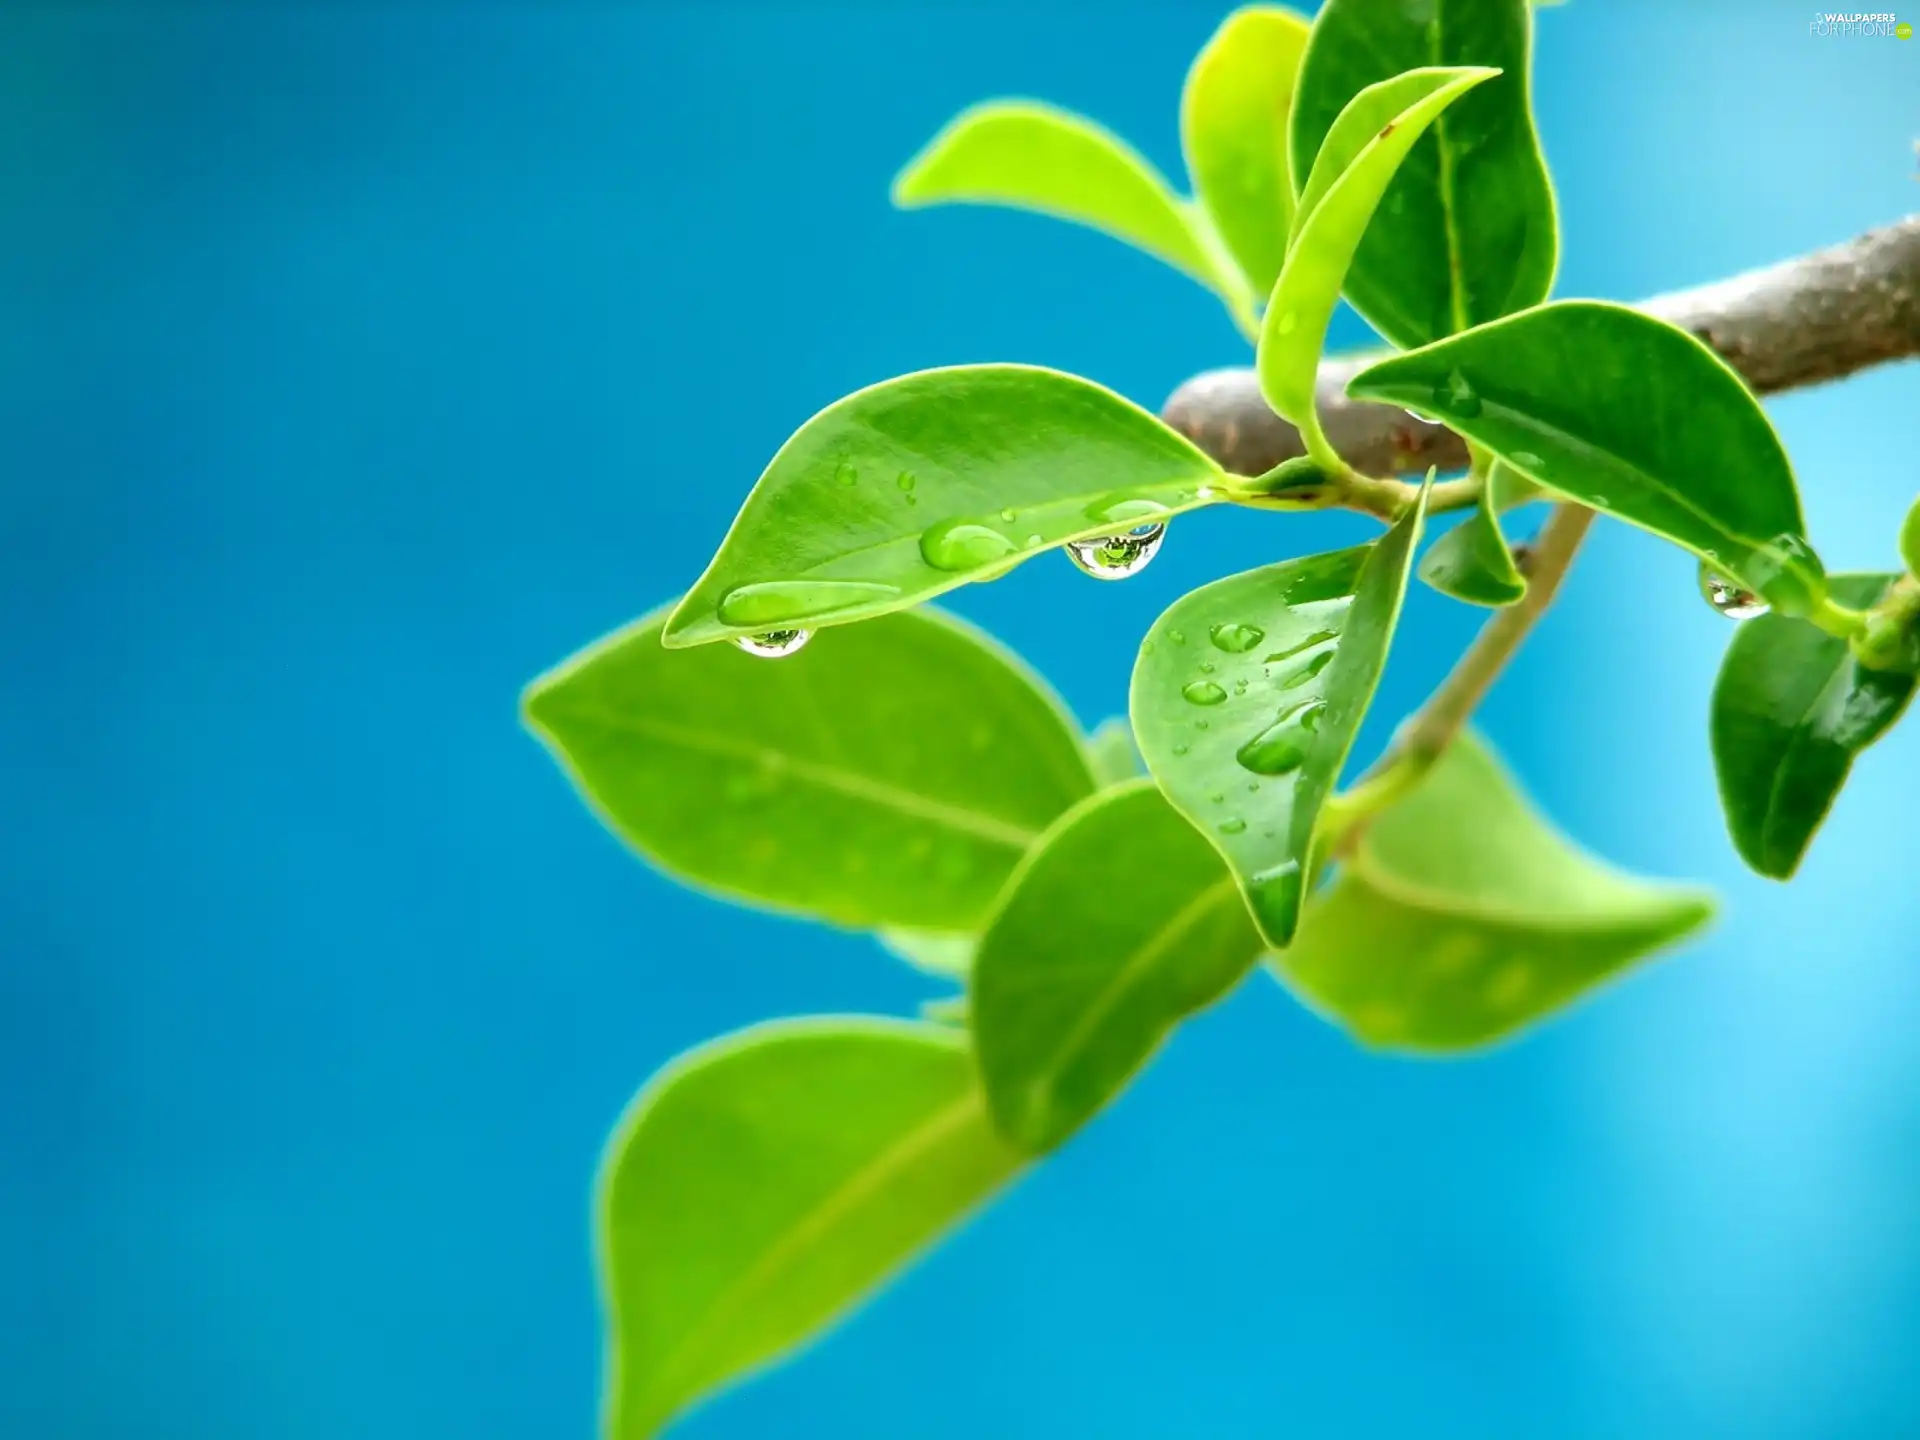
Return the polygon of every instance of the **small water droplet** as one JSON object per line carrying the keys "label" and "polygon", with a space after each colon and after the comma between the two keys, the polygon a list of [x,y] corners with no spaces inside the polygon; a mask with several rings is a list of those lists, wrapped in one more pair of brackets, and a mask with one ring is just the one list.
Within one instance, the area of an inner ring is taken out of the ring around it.
{"label": "small water droplet", "polygon": [[1181,693],[1188,702],[1196,705],[1211,706],[1224,702],[1227,697],[1226,691],[1216,683],[1206,680],[1196,680],[1184,686]]}
{"label": "small water droplet", "polygon": [[1215,791],[1209,795],[1209,802],[1215,804],[1222,804],[1225,800],[1224,792]]}
{"label": "small water droplet", "polygon": [[1025,549],[1034,549],[1040,547],[1044,542],[1044,537],[1036,533],[1031,533],[1026,538],[1024,542]]}
{"label": "small water droplet", "polygon": [[1277,687],[1282,690],[1294,689],[1311,681],[1333,661],[1336,651],[1326,650],[1308,660],[1305,665],[1279,681]]}
{"label": "small water droplet", "polygon": [[1285,335],[1293,333],[1298,328],[1299,318],[1297,312],[1290,309],[1281,312],[1276,318],[1275,327],[1278,334]]}
{"label": "small water droplet", "polygon": [[897,477],[897,487],[904,492],[910,492],[915,488],[916,478],[910,470],[901,470]]}
{"label": "small water droplet", "polygon": [[1229,835],[1236,835],[1244,832],[1247,827],[1244,819],[1237,817],[1231,817],[1219,823],[1217,828],[1221,833]]}
{"label": "small water droplet", "polygon": [[1143,496],[1135,492],[1118,492],[1095,501],[1083,512],[1090,521],[1122,527],[1140,525],[1144,523],[1162,520],[1171,514],[1170,507],[1158,498]]}
{"label": "small water droplet", "polygon": [[1260,788],[1260,782],[1255,781],[1247,783],[1246,789],[1250,793],[1257,793]]}
{"label": "small water droplet", "polygon": [[1244,678],[1238,678],[1233,681],[1233,692],[1237,695],[1242,695],[1246,694],[1249,687],[1249,682]]}
{"label": "small water droplet", "polygon": [[1204,731],[1209,728],[1209,723],[1205,718],[1195,720],[1195,728],[1199,730]]}
{"label": "small water droplet", "polygon": [[1142,641],[1140,647],[1140,654],[1145,655],[1152,654],[1154,650],[1154,643],[1150,638]]}
{"label": "small water droplet", "polygon": [[1336,631],[1322,630],[1310,634],[1292,645],[1264,657],[1263,663],[1269,665],[1290,659],[1313,647],[1338,638]]}
{"label": "small water droplet", "polygon": [[918,497],[911,494],[907,494],[902,497],[906,504],[910,506],[918,504]]}
{"label": "small water droplet", "polygon": [[1532,452],[1515,451],[1510,458],[1513,465],[1536,476],[1544,476],[1547,467],[1546,462],[1541,456]]}
{"label": "small water droplet", "polygon": [[1010,507],[1002,509],[999,513],[1001,522],[1011,524],[1017,519],[1016,511]]}
{"label": "small water droplet", "polygon": [[1444,383],[1435,387],[1434,400],[1442,410],[1460,418],[1472,418],[1480,413],[1481,401],[1462,371],[1455,367],[1449,373]]}
{"label": "small water droplet", "polygon": [[1204,661],[1199,664],[1200,671],[1205,674],[1211,674],[1215,672],[1215,667],[1213,663]]}
{"label": "small water droplet", "polygon": [[1184,644],[1186,638],[1184,632],[1177,629],[1170,629],[1167,633],[1169,640],[1175,644]]}
{"label": "small water droplet", "polygon": [[1189,753],[1189,747],[1185,742],[1176,744],[1172,748],[1172,753],[1177,757],[1182,757]]}
{"label": "small water droplet", "polygon": [[717,616],[725,624],[744,627],[792,628],[781,623],[811,618],[897,598],[901,591],[893,585],[874,582],[827,580],[764,581],[737,587],[723,595],[717,607]]}
{"label": "small water droplet", "polygon": [[769,631],[735,638],[735,644],[748,654],[761,658],[780,658],[791,655],[806,645],[812,637],[812,631],[801,629]]}
{"label": "small water droplet", "polygon": [[1255,625],[1223,622],[1210,627],[1210,638],[1215,648],[1228,653],[1245,653],[1260,643],[1265,637],[1265,632]]}
{"label": "small water droplet", "polygon": [[1137,527],[1123,533],[1067,542],[1067,551],[1074,564],[1085,573],[1103,581],[1117,581],[1139,573],[1151,562],[1162,546],[1166,527],[1162,522]]}
{"label": "small water droplet", "polygon": [[1736,621],[1754,618],[1767,613],[1769,607],[1759,596],[1744,588],[1703,561],[1698,569],[1698,583],[1701,594],[1715,611],[1725,617]]}
{"label": "small water droplet", "polygon": [[851,462],[842,462],[837,467],[835,472],[836,478],[841,485],[852,486],[857,482],[858,474],[857,468]]}
{"label": "small water droplet", "polygon": [[934,568],[949,572],[960,572],[989,566],[1013,553],[1016,547],[1004,534],[976,521],[965,519],[949,519],[930,526],[920,537],[919,547],[924,561]]}

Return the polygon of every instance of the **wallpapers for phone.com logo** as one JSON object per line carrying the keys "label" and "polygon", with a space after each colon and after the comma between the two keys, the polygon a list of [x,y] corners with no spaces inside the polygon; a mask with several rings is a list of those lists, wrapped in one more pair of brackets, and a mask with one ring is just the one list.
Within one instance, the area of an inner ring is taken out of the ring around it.
{"label": "wallpapers for phone.com logo", "polygon": [[1819,11],[1809,25],[1809,34],[1816,36],[1835,36],[1883,37],[1904,40],[1912,39],[1914,25],[1889,12],[1833,12]]}

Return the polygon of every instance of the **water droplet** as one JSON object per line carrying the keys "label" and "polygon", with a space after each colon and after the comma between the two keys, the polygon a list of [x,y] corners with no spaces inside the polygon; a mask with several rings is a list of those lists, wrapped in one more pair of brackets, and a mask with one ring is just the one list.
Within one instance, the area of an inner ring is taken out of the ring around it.
{"label": "water droplet", "polygon": [[1209,706],[1220,704],[1226,700],[1227,694],[1223,688],[1214,682],[1205,680],[1196,680],[1185,685],[1182,690],[1183,697],[1189,702],[1196,705]]}
{"label": "water droplet", "polygon": [[976,521],[964,519],[949,519],[930,526],[920,537],[919,547],[925,562],[934,568],[949,572],[960,572],[988,566],[1015,552],[1015,546],[1005,535]]}
{"label": "water droplet", "polygon": [[1249,682],[1244,678],[1238,678],[1233,681],[1233,691],[1235,695],[1242,695],[1246,694],[1249,687]]}
{"label": "water droplet", "polygon": [[784,628],[782,622],[817,617],[897,598],[901,592],[895,585],[871,582],[828,580],[764,581],[737,587],[723,596],[717,607],[718,618],[727,625]]}
{"label": "water droplet", "polygon": [[1231,817],[1219,823],[1217,828],[1222,833],[1228,835],[1236,835],[1244,832],[1247,827],[1244,819],[1237,817]]}
{"label": "water droplet", "polygon": [[918,504],[918,497],[911,494],[907,494],[902,497],[907,505],[912,506]]}
{"label": "water droplet", "polygon": [[836,478],[841,485],[853,486],[857,482],[858,474],[857,469],[851,462],[842,462],[837,467],[835,472]]}
{"label": "water droplet", "polygon": [[1016,511],[1009,507],[999,511],[1001,522],[1011,524],[1017,519]]}
{"label": "water droplet", "polygon": [[1204,661],[1199,664],[1200,671],[1205,674],[1213,674],[1216,668],[1213,663]]}
{"label": "water droplet", "polygon": [[1100,580],[1111,581],[1125,579],[1142,571],[1160,550],[1166,532],[1163,522],[1136,527],[1124,533],[1067,542],[1067,550],[1072,560],[1082,571]]}
{"label": "water droplet", "polygon": [[1766,614],[1769,607],[1759,596],[1744,588],[1703,561],[1698,569],[1698,582],[1701,594],[1716,612],[1732,620],[1745,620]]}
{"label": "water droplet", "polygon": [[812,637],[812,631],[803,629],[769,631],[735,638],[735,644],[748,654],[761,658],[781,658],[792,654],[805,646]]}
{"label": "water droplet", "polygon": [[1265,638],[1265,632],[1255,625],[1223,622],[1210,627],[1210,637],[1213,645],[1220,650],[1229,653],[1243,653],[1252,649]]}
{"label": "water droplet", "polygon": [[1255,781],[1247,783],[1246,789],[1250,793],[1257,793],[1260,788],[1260,782]]}
{"label": "water droplet", "polygon": [[1224,792],[1215,791],[1209,795],[1209,802],[1215,804],[1222,804],[1225,800]]}
{"label": "water droplet", "polygon": [[1186,638],[1184,632],[1177,629],[1170,629],[1167,633],[1169,640],[1175,644],[1184,644]]}
{"label": "water droplet", "polygon": [[1546,461],[1540,456],[1532,452],[1515,451],[1510,458],[1513,465],[1535,476],[1544,476],[1547,466]]}
{"label": "water droplet", "polygon": [[901,470],[897,477],[897,487],[904,492],[910,492],[915,488],[916,478],[910,470]]}
{"label": "water droplet", "polygon": [[1195,498],[1202,503],[1210,502],[1217,497],[1219,491],[1211,485],[1201,484],[1195,493]]}
{"label": "water droplet", "polygon": [[1290,310],[1284,310],[1276,318],[1275,326],[1277,334],[1286,335],[1293,333],[1297,328],[1299,321],[1297,312]]}
{"label": "water droplet", "polygon": [[1150,638],[1142,641],[1140,647],[1140,652],[1143,656],[1154,652],[1154,643]]}
{"label": "water droplet", "polygon": [[1172,753],[1177,757],[1182,757],[1189,753],[1189,746],[1183,742],[1172,746]]}
{"label": "water droplet", "polygon": [[1311,681],[1332,662],[1336,654],[1335,650],[1326,650],[1308,660],[1305,665],[1279,681],[1277,688],[1284,690],[1294,689]]}
{"label": "water droplet", "polygon": [[1264,664],[1273,664],[1290,659],[1316,646],[1338,638],[1337,632],[1329,630],[1321,630],[1311,634],[1292,645],[1264,657]]}
{"label": "water droplet", "polygon": [[1083,511],[1090,521],[1118,526],[1139,526],[1147,522],[1162,520],[1171,514],[1170,507],[1158,498],[1143,496],[1135,492],[1118,492],[1095,501]]}
{"label": "water droplet", "polygon": [[1442,410],[1462,418],[1472,418],[1480,413],[1481,401],[1462,371],[1454,367],[1444,383],[1435,387],[1434,400]]}
{"label": "water droplet", "polygon": [[1209,728],[1209,723],[1205,718],[1195,720],[1195,728],[1199,730],[1204,731]]}
{"label": "water droplet", "polygon": [[1236,753],[1236,760],[1246,769],[1256,774],[1274,776],[1288,774],[1300,768],[1306,757],[1305,734],[1317,729],[1319,715],[1324,709],[1324,702],[1306,701],[1284,708],[1268,727],[1243,745]]}
{"label": "water droplet", "polygon": [[1032,533],[1027,536],[1024,542],[1025,549],[1034,549],[1039,547],[1044,543],[1044,539],[1042,535],[1036,533]]}

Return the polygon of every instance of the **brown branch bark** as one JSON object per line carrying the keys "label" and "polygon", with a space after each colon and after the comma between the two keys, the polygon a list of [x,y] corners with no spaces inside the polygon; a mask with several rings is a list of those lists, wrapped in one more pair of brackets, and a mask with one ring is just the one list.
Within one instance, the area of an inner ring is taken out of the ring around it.
{"label": "brown branch bark", "polygon": [[[1716,350],[1762,395],[1838,379],[1877,364],[1920,355],[1920,213],[1840,245],[1737,277],[1644,302],[1640,308],[1687,328]],[[1208,371],[1181,385],[1163,408],[1163,418],[1235,474],[1254,476],[1304,452],[1298,432],[1267,407],[1250,368]],[[1396,407],[1349,400],[1344,386],[1369,360],[1348,358],[1323,364],[1318,381],[1320,414],[1332,445],[1358,470],[1375,474],[1463,468],[1468,462],[1462,441],[1444,427],[1419,420]]]}

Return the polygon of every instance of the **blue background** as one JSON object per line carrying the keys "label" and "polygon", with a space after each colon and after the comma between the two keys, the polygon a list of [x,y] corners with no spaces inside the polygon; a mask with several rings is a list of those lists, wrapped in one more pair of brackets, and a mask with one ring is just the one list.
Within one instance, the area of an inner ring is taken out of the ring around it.
{"label": "blue background", "polygon": [[[1095,234],[999,211],[890,212],[889,175],[955,108],[991,93],[1038,94],[1099,116],[1176,174],[1175,100],[1186,63],[1221,13],[1212,6],[616,6],[8,7],[0,21],[0,784],[0,1432],[27,1437],[548,1437],[589,1433],[598,1366],[586,1199],[599,1142],[638,1082],[680,1048],[770,1014],[912,1007],[926,986],[862,940],[709,903],[643,869],[598,829],[515,718],[526,679],[691,580],[767,456],[813,409],[866,382],[933,363],[1020,358],[1086,373],[1152,405],[1191,371],[1245,358],[1222,312],[1193,285]],[[1520,1043],[1468,1064],[1369,1058],[1260,980],[1190,1029],[1111,1115],[803,1361],[732,1393],[684,1424],[690,1436],[1880,1435],[1920,1430],[1920,916],[1913,843],[1920,723],[1872,753],[1791,890],[1743,874],[1719,822],[1703,728],[1707,691],[1730,628],[1701,605],[1680,554],[1611,525],[1484,717],[1535,792],[1579,838],[1626,865],[1718,883],[1729,903],[1716,934]],[[1540,109],[1566,226],[1560,293],[1634,298],[1831,243],[1916,207],[1920,43],[1809,38],[1807,4],[1581,2],[1541,19]],[[1180,522],[1155,567],[1126,586],[1091,585],[1053,558],[956,601],[1035,660],[1088,722],[1119,708],[1136,639],[1164,604],[1206,578],[1364,533],[1349,516],[1283,520],[1211,513]],[[1909,364],[1775,405],[1833,567],[1885,567],[1920,452],[1920,378]],[[1475,616],[1426,592],[1416,596],[1380,702],[1376,738],[1447,666]]]}

